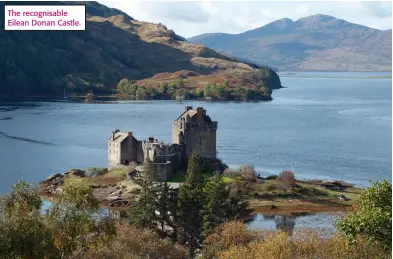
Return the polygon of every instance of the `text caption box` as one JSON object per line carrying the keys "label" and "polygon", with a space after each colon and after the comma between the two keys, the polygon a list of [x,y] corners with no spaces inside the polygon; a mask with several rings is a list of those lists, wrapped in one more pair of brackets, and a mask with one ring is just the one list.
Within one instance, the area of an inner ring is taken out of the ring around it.
{"label": "text caption box", "polygon": [[86,22],[86,14],[85,5],[5,5],[5,30],[71,30],[76,31],[85,30]]}

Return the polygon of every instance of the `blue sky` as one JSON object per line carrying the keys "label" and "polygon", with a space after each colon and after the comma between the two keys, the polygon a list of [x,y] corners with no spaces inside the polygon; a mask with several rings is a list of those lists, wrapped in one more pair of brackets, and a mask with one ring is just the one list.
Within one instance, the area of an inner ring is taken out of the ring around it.
{"label": "blue sky", "polygon": [[317,14],[326,14],[352,22],[383,30],[392,29],[392,2],[357,2],[353,1],[339,2],[330,2],[326,1],[312,2],[288,1],[285,2],[279,1],[272,2],[268,1],[250,1],[252,2],[241,1],[146,1],[104,0],[99,2],[108,6],[120,9],[136,19],[142,21],[158,23],[160,22],[180,35],[185,37],[189,37],[204,33],[213,32],[238,33],[248,30],[260,27],[272,21],[283,18],[288,18],[295,20],[307,16]]}

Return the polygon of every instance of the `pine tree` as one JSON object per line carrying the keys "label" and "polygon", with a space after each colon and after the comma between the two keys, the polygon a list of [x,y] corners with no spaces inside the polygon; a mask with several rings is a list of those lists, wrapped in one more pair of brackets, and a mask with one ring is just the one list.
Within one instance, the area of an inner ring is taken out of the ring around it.
{"label": "pine tree", "polygon": [[188,183],[194,186],[201,184],[203,181],[202,169],[203,167],[203,158],[202,158],[198,155],[194,153],[190,156],[190,157],[188,161],[187,173],[185,179],[185,183]]}
{"label": "pine tree", "polygon": [[203,232],[204,236],[208,235],[211,231],[219,225],[232,220],[241,220],[244,222],[249,222],[252,218],[251,214],[253,210],[248,208],[248,202],[241,200],[234,192],[231,196],[231,191],[230,187],[223,181],[223,177],[217,172],[206,184],[205,188],[205,192],[206,198],[203,211],[202,210],[203,218]]}
{"label": "pine tree", "polygon": [[202,234],[202,223],[203,221],[201,211],[203,208],[204,199],[203,184],[203,178],[200,169],[200,164],[201,160],[199,156],[194,154],[189,158],[186,180],[181,186],[179,191],[177,212],[176,217],[178,236],[179,242],[187,245],[189,249],[189,254],[192,259],[195,254],[195,250],[200,246]]}
{"label": "pine tree", "polygon": [[165,228],[165,224],[166,225],[173,228],[174,226],[173,219],[173,215],[176,211],[176,200],[175,193],[174,189],[170,188],[166,182],[164,182],[158,185],[158,197],[156,206],[158,211],[157,220],[158,223],[162,232],[164,232]]}
{"label": "pine tree", "polygon": [[217,171],[212,178],[207,182],[205,188],[205,192],[206,198],[203,211],[202,210],[203,218],[203,230],[204,236],[208,236],[209,232],[219,225],[226,222],[228,220],[229,212],[225,210],[228,206],[224,206],[227,204],[229,196],[229,189],[226,185],[222,177]]}
{"label": "pine tree", "polygon": [[254,210],[249,208],[249,202],[241,197],[238,193],[239,192],[235,191],[231,188],[229,189],[227,202],[223,204],[222,208],[225,213],[227,220],[227,221],[240,220],[244,222],[245,223],[250,222],[253,218],[252,214]]}
{"label": "pine tree", "polygon": [[136,202],[131,211],[131,223],[137,226],[142,227],[154,227],[156,217],[155,213],[157,209],[158,192],[157,187],[157,171],[156,166],[149,160],[145,162],[143,170],[141,174],[133,181],[141,187],[140,193],[136,198]]}

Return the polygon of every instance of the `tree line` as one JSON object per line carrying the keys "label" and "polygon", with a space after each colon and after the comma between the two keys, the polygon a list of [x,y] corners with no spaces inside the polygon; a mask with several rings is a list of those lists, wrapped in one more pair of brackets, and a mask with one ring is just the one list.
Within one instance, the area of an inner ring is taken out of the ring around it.
{"label": "tree line", "polygon": [[272,90],[269,88],[258,84],[255,89],[250,89],[240,85],[232,86],[226,81],[222,84],[207,84],[202,88],[197,88],[193,89],[187,88],[183,79],[173,82],[160,84],[158,88],[147,88],[136,84],[135,81],[131,81],[127,79],[122,79],[117,86],[117,92],[120,97],[122,97],[140,100],[163,100],[178,99],[211,100],[231,101],[232,100],[236,101],[259,100],[272,100],[271,96]]}

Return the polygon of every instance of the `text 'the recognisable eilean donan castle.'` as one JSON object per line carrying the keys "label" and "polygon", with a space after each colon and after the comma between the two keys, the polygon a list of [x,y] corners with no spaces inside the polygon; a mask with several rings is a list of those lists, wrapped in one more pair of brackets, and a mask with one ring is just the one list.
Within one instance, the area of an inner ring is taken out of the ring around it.
{"label": "text 'the recognisable eilean donan castle.'", "polygon": [[216,139],[217,121],[212,121],[203,108],[199,107],[194,111],[191,106],[187,106],[184,111],[172,124],[172,144],[165,144],[150,136],[147,140],[141,141],[136,139],[131,132],[121,132],[118,130],[114,131],[108,142],[108,169],[121,165],[128,165],[131,163],[141,164],[148,160],[152,161],[157,166],[157,170],[162,180],[167,180],[172,174],[172,173],[180,168],[193,152],[203,157],[210,158],[216,158]]}

